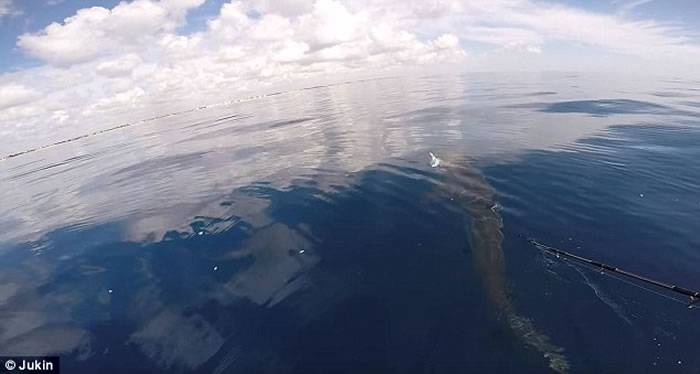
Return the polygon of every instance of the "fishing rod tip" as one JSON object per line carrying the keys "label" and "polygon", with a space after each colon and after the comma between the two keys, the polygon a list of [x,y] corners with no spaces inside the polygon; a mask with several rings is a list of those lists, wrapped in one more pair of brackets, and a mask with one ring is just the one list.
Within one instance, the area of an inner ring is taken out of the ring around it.
{"label": "fishing rod tip", "polygon": [[536,239],[532,238],[534,237],[527,236],[523,234],[518,234],[519,236],[520,237],[529,243],[536,246],[539,244]]}

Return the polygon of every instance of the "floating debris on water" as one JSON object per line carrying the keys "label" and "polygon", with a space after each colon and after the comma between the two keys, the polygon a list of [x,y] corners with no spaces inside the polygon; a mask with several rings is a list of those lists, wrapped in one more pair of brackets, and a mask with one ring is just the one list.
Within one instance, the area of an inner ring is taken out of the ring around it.
{"label": "floating debris on water", "polygon": [[429,152],[429,156],[431,157],[430,166],[433,168],[435,168],[439,166],[441,162],[441,159],[431,152]]}
{"label": "floating debris on water", "polygon": [[113,290],[112,289],[108,289],[108,293],[111,294],[113,293]]}
{"label": "floating debris on water", "polygon": [[214,266],[213,269],[213,271],[217,271],[218,270],[218,266]]}

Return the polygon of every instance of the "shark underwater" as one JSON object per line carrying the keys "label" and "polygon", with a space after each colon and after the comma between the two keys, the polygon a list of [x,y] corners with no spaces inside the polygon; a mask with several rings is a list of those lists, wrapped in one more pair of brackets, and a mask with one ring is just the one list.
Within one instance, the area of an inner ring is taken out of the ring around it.
{"label": "shark underwater", "polygon": [[530,319],[518,314],[509,295],[509,290],[505,274],[505,261],[502,247],[503,235],[502,231],[503,221],[498,209],[495,191],[480,172],[472,164],[471,160],[444,160],[430,152],[430,165],[434,168],[439,168],[447,174],[447,182],[441,186],[446,189],[440,193],[447,193],[458,208],[467,211],[471,218],[467,233],[474,265],[480,277],[490,303],[505,319],[510,329],[522,342],[540,352],[548,361],[549,367],[557,373],[568,373],[569,365],[563,349],[554,344],[548,336],[538,330]]}

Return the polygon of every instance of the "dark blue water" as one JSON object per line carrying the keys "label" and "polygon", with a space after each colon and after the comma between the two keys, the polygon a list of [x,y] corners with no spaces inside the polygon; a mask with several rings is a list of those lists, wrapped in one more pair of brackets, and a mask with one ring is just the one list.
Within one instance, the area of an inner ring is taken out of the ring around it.
{"label": "dark blue water", "polygon": [[[514,75],[475,74],[453,77],[390,78],[293,91],[242,103],[213,106],[141,123],[5,159],[0,164],[0,354],[61,355],[63,372],[337,373],[566,372],[700,373],[700,310],[686,309],[685,300],[668,293],[657,294],[588,268],[545,255],[521,239],[523,235],[651,277],[699,290],[700,284],[700,82],[650,78],[565,74]],[[428,151],[444,160],[438,168],[430,168]]]}

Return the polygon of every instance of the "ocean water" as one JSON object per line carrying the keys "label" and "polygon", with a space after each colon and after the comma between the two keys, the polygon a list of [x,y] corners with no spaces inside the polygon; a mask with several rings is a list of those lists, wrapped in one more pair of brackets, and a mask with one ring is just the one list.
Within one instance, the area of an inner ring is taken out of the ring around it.
{"label": "ocean water", "polygon": [[[0,169],[0,355],[60,355],[65,373],[172,373],[453,373],[457,372],[700,373],[700,309],[688,309],[686,300],[547,255],[527,244],[524,236],[670,283],[700,290],[700,82],[685,79],[584,74],[470,74],[455,76],[397,77],[344,83],[279,93],[249,101],[199,108],[114,129],[3,159]],[[428,152],[434,152],[442,161],[433,169]]]}

